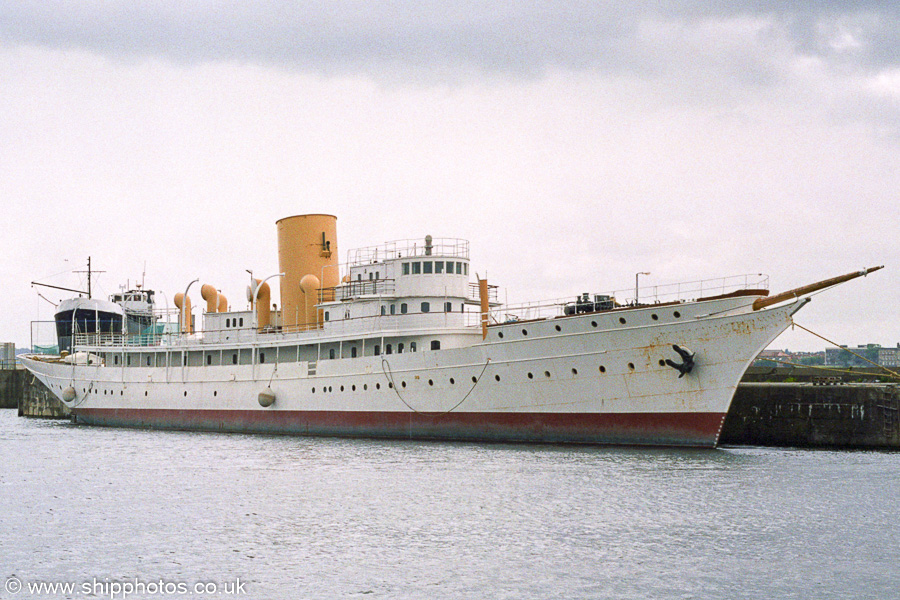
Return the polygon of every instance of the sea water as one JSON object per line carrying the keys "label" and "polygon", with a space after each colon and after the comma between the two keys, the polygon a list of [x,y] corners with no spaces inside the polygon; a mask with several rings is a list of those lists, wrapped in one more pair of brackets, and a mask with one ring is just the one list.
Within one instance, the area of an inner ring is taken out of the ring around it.
{"label": "sea water", "polygon": [[0,598],[241,598],[252,599],[411,598],[508,598],[839,599],[900,597],[900,453],[749,448],[698,450],[452,443],[292,437],[94,428],[57,421],[26,419],[0,410]]}

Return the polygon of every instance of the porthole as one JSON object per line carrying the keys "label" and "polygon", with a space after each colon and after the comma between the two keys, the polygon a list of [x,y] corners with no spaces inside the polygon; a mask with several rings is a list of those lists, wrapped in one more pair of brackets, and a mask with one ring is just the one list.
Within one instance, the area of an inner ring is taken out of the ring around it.
{"label": "porthole", "polygon": [[340,392],[343,392],[344,391],[344,387],[342,384],[340,387]]}
{"label": "porthole", "polygon": [[546,378],[550,378],[551,376],[551,375],[549,371],[545,371],[544,374]]}
{"label": "porthole", "polygon": [[525,329],[522,330],[522,335],[525,336],[529,335],[528,334],[527,330]]}
{"label": "porthole", "polygon": [[364,384],[363,389],[365,392],[368,388],[367,384]]}
{"label": "porthole", "polygon": [[380,390],[380,383],[376,383],[376,390]]}
{"label": "porthole", "polygon": [[626,320],[624,317],[620,317],[619,320],[620,324],[626,324],[627,321]]}
{"label": "porthole", "polygon": [[311,393],[315,394],[314,393],[316,392],[316,388],[314,386],[311,390]]}
{"label": "porthole", "polygon": [[451,385],[454,385],[455,383],[455,379],[451,377],[449,381]]}
{"label": "porthole", "polygon": [[144,394],[146,398],[148,396],[148,392],[146,390]]}
{"label": "porthole", "polygon": [[529,372],[527,374],[528,379],[533,379],[533,373]]}
{"label": "porthole", "polygon": [[598,323],[595,321],[591,321],[591,326],[595,328],[598,327]]}
{"label": "porthole", "polygon": [[660,366],[666,366],[665,360],[661,359],[658,362]]}
{"label": "porthole", "polygon": [[478,379],[476,376],[472,376],[472,378],[471,378],[473,383],[477,383]]}
{"label": "porthole", "polygon": [[428,386],[433,386],[434,384],[433,380],[429,379],[428,384],[430,385]]}
{"label": "porthole", "polygon": [[404,381],[401,382],[401,387],[404,388],[406,388],[406,382]]}
{"label": "porthole", "polygon": [[606,370],[605,366],[601,365],[599,368],[599,370],[601,373],[605,373],[606,371]]}
{"label": "porthole", "polygon": [[572,370],[571,370],[573,375],[577,375],[578,374],[578,370],[576,368],[572,368]]}
{"label": "porthole", "polygon": [[561,331],[561,327],[558,325],[556,325],[555,328],[556,331],[559,332]]}
{"label": "porthole", "polygon": [[215,398],[217,395],[217,391],[214,391],[214,394],[213,394]]}
{"label": "porthole", "polygon": [[183,394],[185,398],[187,395],[187,391],[185,390]]}
{"label": "porthole", "polygon": [[354,385],[351,386],[351,391],[356,391],[356,386]]}
{"label": "porthole", "polygon": [[500,377],[499,374],[497,375],[495,375],[495,379],[498,383],[500,381]]}
{"label": "porthole", "polygon": [[630,370],[634,370],[635,369],[635,365],[632,363],[628,363],[628,367]]}
{"label": "porthole", "polygon": [[498,332],[498,338],[502,339],[504,336],[503,332],[501,331],[502,332]]}
{"label": "porthole", "polygon": [[332,386],[328,386],[328,389],[329,393],[333,391],[333,390]]}
{"label": "porthole", "polygon": [[680,312],[679,311],[675,311],[673,314],[674,317],[676,318],[680,318],[681,316]]}
{"label": "porthole", "polygon": [[652,314],[651,317],[654,321],[658,320],[658,315],[656,314]]}

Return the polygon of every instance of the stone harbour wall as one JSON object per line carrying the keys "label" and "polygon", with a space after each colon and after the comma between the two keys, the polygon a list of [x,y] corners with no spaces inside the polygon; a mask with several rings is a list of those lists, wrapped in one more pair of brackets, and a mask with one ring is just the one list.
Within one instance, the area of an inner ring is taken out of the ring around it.
{"label": "stone harbour wall", "polygon": [[808,383],[741,383],[738,388],[723,427],[719,444],[835,448],[900,448],[900,384],[862,383],[819,385]]}

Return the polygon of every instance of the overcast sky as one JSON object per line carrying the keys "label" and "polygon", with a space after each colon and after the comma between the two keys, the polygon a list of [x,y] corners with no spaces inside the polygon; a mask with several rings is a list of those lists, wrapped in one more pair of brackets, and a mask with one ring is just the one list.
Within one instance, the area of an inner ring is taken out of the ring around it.
{"label": "overcast sky", "polygon": [[[243,2],[40,1],[0,3],[0,197],[3,203],[0,314],[0,340],[30,345],[30,321],[52,319],[52,305],[68,294],[30,287],[31,280],[76,287],[87,256],[92,256],[101,297],[142,278],[170,299],[196,277],[221,289],[235,309],[245,307],[246,268],[261,276],[278,272],[275,221],[288,215],[323,212],[338,215],[338,245],[343,260],[348,249],[404,238],[459,237],[471,240],[473,270],[487,274],[511,303],[630,288],[638,271],[649,271],[642,287],[745,273],[768,273],[773,292],[882,263],[885,270],[816,296],[795,321],[843,344],[900,343],[900,209],[900,5],[896,2],[529,2]],[[800,330],[784,334],[772,347],[821,350],[827,344]]]}

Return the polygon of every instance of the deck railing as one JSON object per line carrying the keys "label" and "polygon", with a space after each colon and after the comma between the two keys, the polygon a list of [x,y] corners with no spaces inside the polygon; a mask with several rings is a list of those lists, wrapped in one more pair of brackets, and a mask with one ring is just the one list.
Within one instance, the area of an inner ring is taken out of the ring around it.
{"label": "deck railing", "polygon": [[[449,326],[480,327],[480,314],[476,306],[469,304],[464,312],[441,312],[380,315],[332,320],[327,325],[323,323],[285,328],[272,327],[258,332],[252,327],[223,329],[188,334],[175,332],[141,334],[75,333],[75,346],[111,347],[162,346],[181,346],[199,342],[221,343],[220,333],[232,335],[231,342],[250,343],[306,333],[316,336],[331,335],[343,336],[357,332],[363,335],[383,330],[402,330],[409,327]],[[642,287],[639,292],[639,302],[635,302],[633,289],[511,305],[500,305],[497,301],[497,288],[489,286],[491,307],[489,322],[495,324],[513,321],[545,319],[587,311],[688,301],[731,293],[742,290],[768,290],[768,276],[761,274],[746,274],[720,278]],[[393,280],[379,280],[347,283],[347,293],[351,293],[349,286],[354,285],[353,293],[374,293],[380,284],[393,285]],[[477,300],[477,285],[471,284],[469,300]]]}
{"label": "deck railing", "polygon": [[430,256],[469,259],[469,241],[456,238],[433,238],[429,245],[425,239],[410,239],[393,241],[377,246],[372,246],[351,250],[348,254],[348,266],[357,266],[379,262],[389,259]]}
{"label": "deck railing", "polygon": [[581,312],[579,306],[586,307],[590,305],[607,308],[631,307],[664,303],[683,302],[731,293],[742,290],[768,290],[769,282],[768,276],[763,274],[744,274],[719,278],[660,285],[644,285],[638,289],[638,301],[635,301],[635,288],[597,293],[586,293],[576,297],[548,300],[501,306],[491,312],[491,323],[552,318],[566,314],[567,309]]}

